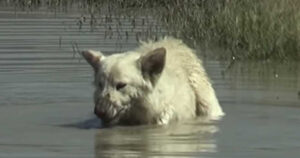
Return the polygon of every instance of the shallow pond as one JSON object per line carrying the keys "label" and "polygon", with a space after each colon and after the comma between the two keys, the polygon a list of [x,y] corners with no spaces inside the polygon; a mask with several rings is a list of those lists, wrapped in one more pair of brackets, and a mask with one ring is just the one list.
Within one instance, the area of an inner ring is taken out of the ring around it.
{"label": "shallow pond", "polygon": [[130,34],[127,39],[105,38],[105,29],[103,25],[92,31],[88,24],[84,24],[80,30],[77,24],[79,15],[54,14],[47,12],[13,12],[8,8],[1,8],[0,13],[0,157],[10,158],[19,157],[25,158],[56,157],[93,157],[97,158],[108,157],[212,157],[233,158],[284,157],[295,158],[300,156],[300,63],[271,63],[251,62],[235,63],[231,68],[227,69],[228,63],[206,59],[204,63],[212,80],[221,104],[227,114],[222,120],[215,122],[204,122],[200,120],[196,120],[174,124],[167,126],[150,126],[116,127],[103,129],[99,128],[100,121],[93,116],[92,90],[92,69],[75,53],[78,48],[100,49],[107,53],[129,49],[133,48],[136,44],[136,37],[134,33]]}

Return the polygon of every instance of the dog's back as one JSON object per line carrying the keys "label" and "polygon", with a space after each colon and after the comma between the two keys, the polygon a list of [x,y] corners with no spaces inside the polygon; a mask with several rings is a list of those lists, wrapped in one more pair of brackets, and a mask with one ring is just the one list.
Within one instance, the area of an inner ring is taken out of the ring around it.
{"label": "dog's back", "polygon": [[195,54],[194,50],[191,49],[187,46],[180,40],[168,37],[158,42],[151,42],[143,43],[141,47],[138,50],[142,52],[147,52],[156,48],[163,47],[167,50],[166,65],[165,70],[168,73],[173,73],[175,77],[176,77],[183,81],[177,84],[183,84],[186,80],[191,88],[195,96],[195,101],[196,105],[195,109],[196,111],[196,115],[201,115],[208,116],[214,119],[224,115],[222,110],[216,97],[215,92],[213,88],[210,80],[205,71],[203,67],[202,62]]}

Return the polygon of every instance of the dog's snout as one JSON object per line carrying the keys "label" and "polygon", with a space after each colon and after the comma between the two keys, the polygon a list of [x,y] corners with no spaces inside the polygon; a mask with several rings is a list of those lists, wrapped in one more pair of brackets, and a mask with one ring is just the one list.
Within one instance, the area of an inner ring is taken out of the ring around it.
{"label": "dog's snout", "polygon": [[105,113],[104,112],[99,110],[95,107],[94,110],[94,114],[100,118],[104,117],[105,115]]}
{"label": "dog's snout", "polygon": [[95,107],[94,110],[94,114],[98,117],[104,121],[110,120],[110,118],[106,112],[99,110]]}

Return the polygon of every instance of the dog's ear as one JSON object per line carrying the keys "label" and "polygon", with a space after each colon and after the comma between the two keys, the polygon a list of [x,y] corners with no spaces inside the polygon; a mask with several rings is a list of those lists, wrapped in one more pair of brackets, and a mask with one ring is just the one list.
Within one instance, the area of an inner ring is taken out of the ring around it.
{"label": "dog's ear", "polygon": [[159,75],[161,74],[164,68],[166,59],[166,49],[162,47],[153,50],[147,53],[143,56],[140,58],[141,70],[144,77],[149,78],[150,78],[151,82],[154,84]]}
{"label": "dog's ear", "polygon": [[96,72],[98,70],[100,65],[100,61],[104,59],[104,55],[100,52],[91,50],[86,50],[88,51],[82,51],[82,55],[86,60],[93,68]]}

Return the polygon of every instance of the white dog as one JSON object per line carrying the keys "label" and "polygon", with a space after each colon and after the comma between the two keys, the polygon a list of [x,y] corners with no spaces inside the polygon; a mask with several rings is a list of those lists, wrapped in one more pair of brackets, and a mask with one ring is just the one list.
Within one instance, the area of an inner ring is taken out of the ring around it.
{"label": "white dog", "polygon": [[156,42],[150,42],[142,43],[140,47],[132,51],[105,56],[100,52],[90,50],[81,52],[89,64],[93,67],[95,74],[95,85],[96,89],[94,95],[95,108],[94,111],[97,116],[102,119],[104,123],[109,125],[116,124],[165,124],[174,121],[192,118],[199,116],[203,116],[214,119],[218,118],[224,114],[219,104],[214,91],[200,60],[197,58],[192,49],[188,48],[182,41],[169,37]]}

